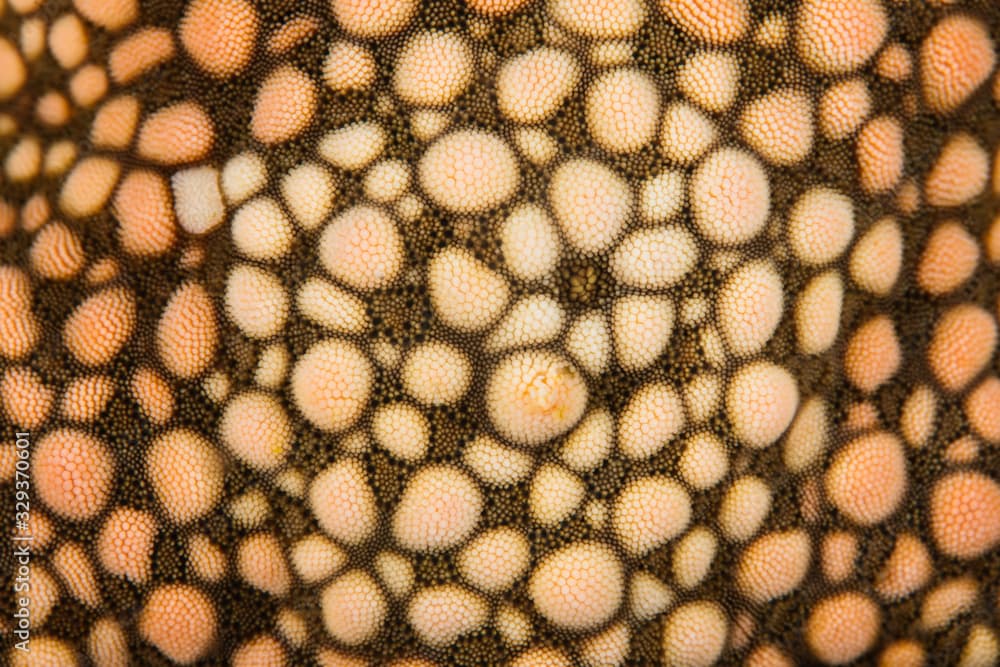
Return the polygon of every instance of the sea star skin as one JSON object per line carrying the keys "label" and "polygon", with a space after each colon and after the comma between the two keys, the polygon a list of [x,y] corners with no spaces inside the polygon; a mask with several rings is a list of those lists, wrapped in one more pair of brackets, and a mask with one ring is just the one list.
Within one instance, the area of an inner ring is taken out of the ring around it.
{"label": "sea star skin", "polygon": [[[587,665],[996,664],[1000,659],[1000,469],[994,449],[1000,442],[1000,207],[1000,11],[984,2],[676,0],[318,0],[294,4],[245,0],[0,0],[0,508],[13,517],[19,442],[31,443],[31,652],[4,649],[11,665]],[[15,599],[0,606],[3,632],[14,629]]]}

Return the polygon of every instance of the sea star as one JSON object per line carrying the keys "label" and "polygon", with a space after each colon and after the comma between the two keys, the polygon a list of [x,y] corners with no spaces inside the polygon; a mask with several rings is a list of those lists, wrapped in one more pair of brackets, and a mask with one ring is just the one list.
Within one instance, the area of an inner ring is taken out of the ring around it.
{"label": "sea star", "polygon": [[0,506],[16,540],[0,559],[6,588],[31,583],[0,605],[10,665],[492,665],[536,666],[878,664],[995,665],[1000,659],[1000,356],[996,353],[1000,307],[1000,77],[996,71],[1000,10],[988,0],[424,0],[0,0]]}

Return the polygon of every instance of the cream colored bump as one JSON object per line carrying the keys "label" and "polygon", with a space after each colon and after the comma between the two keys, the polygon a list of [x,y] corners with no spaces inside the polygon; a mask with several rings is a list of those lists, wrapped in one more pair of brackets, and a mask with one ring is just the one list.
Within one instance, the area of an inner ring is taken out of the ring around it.
{"label": "cream colored bump", "polygon": [[567,29],[589,38],[618,38],[631,36],[641,27],[647,15],[643,4],[637,0],[549,0],[548,9],[555,21]]}
{"label": "cream colored bump", "polygon": [[784,443],[782,457],[785,466],[793,473],[800,473],[806,471],[820,460],[830,442],[830,426],[827,405],[820,396],[812,396],[802,403],[789,429]]}
{"label": "cream colored bump", "polygon": [[524,297],[512,305],[507,315],[495,326],[486,342],[486,349],[491,352],[496,352],[516,348],[544,344],[557,337],[563,328],[564,320],[564,312],[558,301],[552,297],[544,294],[538,294]]}
{"label": "cream colored bump", "polygon": [[0,100],[8,100],[18,92],[24,84],[27,78],[27,71],[23,60],[18,48],[7,39],[0,38],[0,72],[4,73],[0,77]]}
{"label": "cream colored bump", "polygon": [[778,439],[791,422],[798,406],[799,396],[796,381],[786,369],[768,362],[754,362],[740,369],[732,380],[727,393],[726,410],[736,436],[744,443],[755,448],[766,447]]}
{"label": "cream colored bump", "polygon": [[598,311],[590,311],[579,315],[570,327],[566,336],[565,348],[578,364],[590,375],[599,375],[605,371],[610,360],[612,349],[611,331],[604,315]]}
{"label": "cream colored bump", "polygon": [[856,146],[856,157],[860,174],[860,183],[864,191],[874,194],[882,194],[894,189],[902,176],[905,159],[904,132],[900,123],[897,119],[887,116],[879,116],[867,122],[859,135]]}
{"label": "cream colored bump", "polygon": [[461,637],[475,631],[486,623],[489,613],[489,605],[483,597],[465,588],[455,584],[445,584],[424,589],[415,594],[408,604],[407,618],[417,635],[428,645],[441,648],[452,644]]}
{"label": "cream colored bump", "polygon": [[38,138],[33,136],[23,138],[10,149],[4,160],[4,170],[11,182],[21,183],[33,180],[40,172],[42,157],[42,145]]}
{"label": "cream colored bump", "polygon": [[163,28],[144,27],[116,42],[108,55],[108,69],[114,83],[121,86],[131,83],[155,67],[172,59],[176,52],[171,32]]}
{"label": "cream colored bump", "polygon": [[535,123],[550,117],[573,91],[579,81],[580,69],[574,58],[567,52],[549,47],[542,47],[519,55],[504,62],[498,72],[496,82],[498,107],[505,116],[519,123]]}
{"label": "cream colored bump", "polygon": [[726,0],[705,5],[695,0],[660,0],[659,5],[661,11],[687,34],[699,40],[714,44],[729,44],[741,38],[745,33],[750,21],[748,4],[743,0]]}
{"label": "cream colored bump", "polygon": [[753,602],[760,604],[785,596],[794,591],[806,576],[810,565],[811,551],[811,542],[808,534],[801,530],[767,533],[749,545],[742,553],[736,575],[737,586]]}
{"label": "cream colored bump", "polygon": [[669,287],[678,282],[693,269],[700,255],[695,238],[682,227],[669,226],[636,230],[620,242],[611,258],[611,270],[616,279],[627,286],[645,289],[661,289]]}
{"label": "cream colored bump", "polygon": [[489,436],[479,436],[465,446],[463,453],[463,462],[484,484],[501,487],[510,485],[525,479],[532,470],[533,459],[523,452],[503,445]]}
{"label": "cream colored bump", "polygon": [[640,214],[645,221],[653,223],[665,222],[681,211],[686,201],[686,181],[684,173],[680,171],[667,170],[642,182],[639,193],[637,206]]}
{"label": "cream colored bump", "polygon": [[254,529],[261,528],[271,515],[272,511],[267,497],[259,490],[255,489],[238,495],[229,502],[226,508],[227,514],[236,525],[243,529]]}
{"label": "cream colored bump", "polygon": [[622,368],[633,371],[643,369],[654,363],[661,355],[669,342],[674,322],[674,306],[668,297],[636,295],[617,298],[612,307],[612,327],[614,344],[617,360]]}
{"label": "cream colored bump", "polygon": [[862,289],[878,296],[887,296],[896,284],[902,266],[903,252],[903,239],[901,227],[892,217],[877,220],[855,244],[850,257],[849,266],[851,279]]}
{"label": "cream colored bump", "polygon": [[975,604],[980,592],[978,584],[972,577],[963,576],[945,580],[938,584],[926,594],[921,607],[920,624],[924,630],[932,632],[940,630],[951,623],[959,616],[970,611]]}
{"label": "cream colored bump", "polygon": [[247,152],[239,154],[228,161],[223,169],[221,177],[221,185],[227,200],[230,204],[239,204],[258,192],[267,182],[268,177],[265,163],[257,154]]}
{"label": "cream colored bump", "polygon": [[67,318],[63,327],[63,342],[77,360],[89,366],[98,366],[109,362],[120,352],[132,335],[135,323],[135,299],[129,290],[122,288],[108,288],[87,298]]}
{"label": "cream colored bump", "polygon": [[879,55],[876,66],[876,70],[880,77],[896,83],[903,83],[909,79],[913,71],[913,58],[908,48],[899,42],[895,42],[886,46]]}
{"label": "cream colored bump", "polygon": [[336,190],[332,177],[324,168],[314,163],[302,163],[291,170],[282,178],[281,189],[284,201],[298,223],[306,230],[315,229],[330,212],[335,198]]}
{"label": "cream colored bump", "polygon": [[456,348],[443,342],[432,341],[419,345],[409,353],[404,362],[402,373],[403,386],[409,394],[422,403],[430,405],[450,404],[458,401],[463,396],[469,385],[472,368],[467,356]]}
{"label": "cream colored bump", "polygon": [[130,659],[127,636],[119,623],[110,617],[105,617],[96,621],[91,627],[86,643],[88,655],[93,662],[104,667],[127,667]]}
{"label": "cream colored bump", "polygon": [[533,127],[518,127],[513,134],[513,139],[518,150],[527,160],[539,166],[544,166],[551,162],[559,153],[559,145],[551,135],[541,128]]}
{"label": "cream colored bump", "polygon": [[364,177],[363,186],[366,196],[374,201],[385,203],[395,201],[405,193],[410,185],[411,179],[410,168],[405,161],[397,159],[391,159],[378,162],[371,166]]}
{"label": "cream colored bump", "polygon": [[618,609],[624,596],[624,573],[622,564],[612,550],[602,544],[594,542],[576,542],[547,555],[533,571],[528,584],[528,594],[540,614],[556,626],[573,631],[593,629],[608,621]]}
{"label": "cream colored bump", "polygon": [[375,529],[378,518],[376,499],[363,468],[356,459],[346,458],[327,467],[314,479],[309,491],[309,505],[321,528],[340,542],[350,545],[358,544],[369,538]]}
{"label": "cream colored bump", "polygon": [[700,51],[686,61],[680,70],[678,82],[681,92],[693,102],[710,112],[721,112],[726,110],[736,98],[740,76],[739,64],[733,56],[723,51]]}
{"label": "cream colored bump", "polygon": [[612,70],[600,75],[589,85],[586,95],[586,121],[589,132],[599,146],[609,151],[619,153],[629,153],[637,151],[653,139],[659,119],[661,103],[659,92],[653,79],[638,69],[625,68]]}
{"label": "cream colored bump", "polygon": [[543,208],[533,204],[521,204],[511,212],[502,224],[500,231],[501,250],[507,267],[519,278],[526,281],[540,280],[551,275],[557,265],[561,252],[561,242],[554,224]]}
{"label": "cream colored bump", "polygon": [[393,282],[401,270],[404,260],[403,240],[393,219],[380,209],[365,205],[358,205],[343,211],[328,224],[320,237],[318,252],[323,266],[335,279],[355,289],[368,291],[385,287]]}
{"label": "cream colored bump", "polygon": [[293,399],[297,408],[313,425],[325,431],[338,432],[348,429],[360,416],[367,404],[373,380],[371,364],[367,358],[355,345],[339,339],[328,339],[313,345],[296,363],[291,376],[291,386]]}
{"label": "cream colored bump", "polygon": [[408,596],[415,584],[415,575],[411,560],[403,555],[389,551],[383,551],[376,556],[375,565],[375,570],[380,580],[390,594],[397,598]]}
{"label": "cream colored bump", "polygon": [[461,130],[440,137],[428,148],[418,163],[418,179],[421,187],[436,204],[454,213],[474,213],[494,208],[510,199],[515,193],[520,183],[516,158],[506,142],[497,135],[479,130]]}
{"label": "cream colored bump", "polygon": [[829,0],[807,0],[798,13],[796,27],[796,43],[799,53],[811,68],[821,73],[830,74],[847,73],[860,67],[873,56],[884,40],[889,27],[888,17],[880,2],[876,0],[848,0],[841,2]]}
{"label": "cream colored bump", "polygon": [[564,162],[557,167],[549,183],[548,198],[556,219],[570,245],[586,254],[595,254],[608,248],[619,235],[632,211],[632,193],[627,182],[608,167],[594,160],[577,158]]}
{"label": "cream colored bump", "polygon": [[718,484],[729,471],[729,460],[725,444],[715,435],[710,432],[699,432],[686,439],[684,449],[678,461],[678,471],[684,481],[693,488],[697,490],[706,490]]}
{"label": "cream colored bump", "polygon": [[818,106],[819,128],[825,136],[833,140],[842,140],[855,132],[870,114],[872,106],[872,99],[866,83],[862,78],[852,78],[834,84],[821,95]]}
{"label": "cream colored bump", "polygon": [[814,133],[812,102],[806,93],[791,88],[777,90],[753,101],[744,110],[740,118],[739,127],[744,141],[766,160],[774,164],[784,166],[799,163],[807,157],[812,148]]}
{"label": "cream colored bump", "polygon": [[430,445],[430,424],[422,412],[413,406],[399,402],[378,407],[372,417],[372,433],[377,443],[395,457],[408,462],[418,461],[425,456]]}
{"label": "cream colored bump", "polygon": [[830,583],[840,583],[852,576],[855,569],[858,553],[858,539],[855,533],[841,530],[827,533],[824,537],[820,549],[820,561],[823,575]]}
{"label": "cream colored bump", "polygon": [[674,102],[665,107],[660,134],[660,148],[669,160],[684,165],[694,164],[717,141],[718,131],[710,118],[694,106],[685,102]]}
{"label": "cream colored bump", "polygon": [[391,521],[392,533],[397,542],[406,549],[421,552],[432,552],[451,548],[462,542],[471,535],[480,521],[484,498],[479,488],[471,478],[458,467],[447,465],[435,465],[422,468],[407,481]]}
{"label": "cream colored bump", "polygon": [[296,306],[300,313],[313,322],[331,331],[347,333],[360,333],[369,327],[369,319],[365,311],[365,305],[362,300],[330,282],[320,278],[310,278],[301,285],[296,295]]}
{"label": "cream colored bump", "polygon": [[694,219],[699,231],[711,241],[728,244],[742,243],[751,239],[762,230],[770,211],[770,187],[764,168],[758,160],[748,153],[735,148],[723,148],[712,153],[699,166],[690,182],[689,193]]}
{"label": "cream colored bump", "polygon": [[773,493],[765,481],[757,477],[745,476],[734,481],[725,494],[719,508],[718,523],[724,537],[731,541],[740,542],[748,540],[756,534],[771,510]]}
{"label": "cream colored bump", "polygon": [[685,387],[685,406],[692,423],[701,423],[713,416],[719,406],[722,393],[722,385],[719,376],[711,372],[706,372],[694,376]]}
{"label": "cream colored bump", "polygon": [[348,125],[328,133],[320,140],[317,151],[321,157],[336,167],[350,171],[363,169],[383,154],[388,137],[382,126],[374,122],[363,121]]}
{"label": "cream colored bump", "polygon": [[843,370],[849,381],[858,389],[868,394],[873,392],[892,378],[898,371],[902,362],[902,351],[894,322],[888,315],[877,315],[859,324],[848,341],[843,358]]}
{"label": "cream colored bump", "polygon": [[543,350],[532,350],[512,354],[501,360],[491,374],[485,394],[485,399],[490,420],[501,435],[517,443],[528,445],[537,445],[564,434],[576,424],[582,416],[587,400],[587,388],[575,367],[560,355]]}
{"label": "cream colored bump", "polygon": [[905,452],[898,438],[887,432],[876,432],[853,440],[839,450],[834,457],[825,475],[825,486],[828,498],[837,509],[852,521],[867,526],[879,523],[889,518],[899,507],[906,493],[908,480]]}
{"label": "cream colored bump", "polygon": [[0,382],[0,405],[13,424],[26,429],[38,427],[45,423],[53,404],[54,392],[35,371],[27,367],[13,366],[6,369]]}
{"label": "cream colored bump", "polygon": [[996,64],[996,45],[992,42],[987,26],[973,16],[962,13],[953,13],[939,20],[926,36],[920,48],[920,70],[923,96],[931,110],[939,114],[947,114],[953,112],[984,84]]}
{"label": "cream colored bump", "polygon": [[410,115],[410,126],[414,137],[420,141],[427,142],[432,141],[442,134],[448,128],[452,121],[452,117],[449,112],[441,110],[424,108],[414,110]]}
{"label": "cream colored bump", "polygon": [[60,176],[70,169],[77,156],[77,147],[74,142],[67,140],[60,140],[50,144],[46,153],[43,159],[43,173],[47,176],[51,177]]}
{"label": "cream colored bump", "polygon": [[31,17],[21,23],[20,38],[21,53],[23,54],[26,61],[33,62],[37,60],[45,50],[46,42],[46,27],[45,20],[40,17]]}
{"label": "cream colored bump", "polygon": [[160,109],[145,118],[140,129],[135,150],[139,156],[158,164],[170,166],[200,160],[209,152],[215,141],[215,132],[213,120],[200,104],[190,101],[182,101]]}
{"label": "cream colored bump", "polygon": [[586,489],[580,478],[559,465],[546,463],[537,470],[529,486],[528,502],[530,515],[535,522],[548,527],[552,527],[570,517],[579,507],[584,498]]}
{"label": "cream colored bump", "polygon": [[664,665],[668,667],[709,667],[714,664],[722,654],[729,630],[729,621],[723,609],[716,602],[706,601],[698,601],[685,604],[677,608],[667,619],[664,625],[662,639],[662,653]]}
{"label": "cream colored bump", "polygon": [[241,578],[252,587],[274,596],[282,597],[286,595],[291,584],[291,578],[280,542],[274,535],[267,533],[257,533],[241,540],[236,550],[236,567]]}
{"label": "cream colored bump", "polygon": [[838,336],[844,296],[844,287],[838,271],[830,270],[812,278],[801,292],[795,306],[794,314],[798,345],[801,352],[812,355],[822,353],[830,349]]}
{"label": "cream colored bump", "polygon": [[308,637],[308,627],[305,619],[301,613],[295,610],[284,608],[279,610],[276,617],[275,626],[277,632],[291,647],[300,648],[304,645]]}
{"label": "cream colored bump", "polygon": [[462,36],[456,33],[436,31],[422,31],[411,37],[401,51],[393,70],[393,88],[397,95],[406,102],[413,105],[436,106],[448,104],[463,92],[473,79],[474,60],[472,51]]}
{"label": "cream colored bump", "polygon": [[910,446],[918,448],[923,446],[929,441],[935,430],[938,406],[938,398],[932,387],[921,385],[914,388],[903,404],[900,416],[900,431],[906,441]]}
{"label": "cream colored bump", "polygon": [[275,397],[263,392],[251,391],[236,396],[227,404],[222,415],[219,428],[221,440],[240,461],[258,470],[271,471],[282,464],[292,445],[292,428],[285,410]]}
{"label": "cream colored bump", "polygon": [[700,584],[708,574],[715,560],[718,547],[718,540],[712,531],[703,526],[695,526],[674,546],[671,564],[674,579],[681,588],[688,589],[694,588]]}
{"label": "cream colored bump", "polygon": [[323,64],[323,79],[327,86],[338,92],[367,89],[375,80],[377,72],[377,66],[373,56],[368,48],[346,41],[339,41],[331,44]]}
{"label": "cream colored bump", "polygon": [[683,429],[685,421],[681,400],[672,387],[665,383],[649,383],[633,394],[620,417],[618,424],[618,447],[627,458],[643,460],[655,455]]}
{"label": "cream colored bump", "polygon": [[531,621],[527,614],[509,604],[502,604],[495,614],[495,622],[497,630],[503,642],[510,647],[518,647],[526,645],[532,636],[532,626]]}
{"label": "cream colored bump", "polygon": [[107,75],[102,67],[94,64],[88,64],[78,69],[70,79],[69,84],[70,96],[77,105],[84,108],[89,108],[98,101],[107,93],[108,85]]}
{"label": "cream colored bump", "polygon": [[70,541],[64,541],[58,546],[50,557],[50,562],[56,574],[71,597],[89,608],[99,607],[102,603],[101,595],[91,558],[83,546],[78,543]]}
{"label": "cream colored bump", "polygon": [[171,178],[176,216],[179,224],[186,232],[197,235],[206,234],[218,226],[224,219],[225,211],[221,193],[219,172],[214,167],[202,166],[176,172]]}
{"label": "cream colored bump", "polygon": [[437,314],[445,324],[457,329],[473,331],[487,327],[497,318],[507,303],[510,289],[502,276],[474,257],[466,250],[456,247],[449,247],[436,254],[431,260],[428,271],[428,282],[431,300]]}
{"label": "cream colored bump", "polygon": [[817,187],[809,190],[796,201],[788,215],[788,225],[789,239],[793,252],[800,261],[812,265],[828,263],[838,258],[850,243],[854,230],[854,217],[851,201],[841,193],[826,187]]}
{"label": "cream colored bump", "polygon": [[976,239],[958,221],[946,221],[932,231],[922,252],[916,274],[917,282],[923,290],[935,296],[939,296],[957,289],[971,277],[977,268],[980,257],[980,246]]}
{"label": "cream colored bump", "polygon": [[259,85],[256,92],[250,120],[250,131],[253,138],[262,143],[272,145],[293,139],[309,128],[315,119],[317,102],[317,88],[311,77],[301,70],[283,63],[274,69]]}
{"label": "cream colored bump", "polygon": [[631,635],[628,625],[622,622],[613,625],[606,630],[585,640],[580,647],[580,655],[586,667],[617,667],[625,663],[629,652]]}
{"label": "cream colored bump", "polygon": [[530,544],[522,533],[509,527],[500,527],[481,533],[465,546],[459,554],[457,560],[457,565],[461,574],[470,584],[488,594],[497,594],[510,588],[527,570],[530,564]]}
{"label": "cream colored bump", "polygon": [[610,413],[605,409],[595,409],[585,416],[578,426],[567,436],[560,453],[561,460],[572,469],[578,472],[586,472],[592,470],[604,462],[610,453],[614,443],[614,421]]}
{"label": "cream colored bump", "polygon": [[161,425],[167,423],[173,415],[175,404],[174,394],[171,385],[162,375],[148,368],[141,368],[132,378],[130,385],[131,394],[138,404],[143,414],[151,421]]}
{"label": "cream colored bump", "polygon": [[588,55],[590,63],[601,68],[606,68],[629,65],[634,57],[635,46],[631,40],[623,39],[621,40],[609,40],[591,43]]}
{"label": "cream colored bump", "polygon": [[731,351],[740,356],[754,353],[763,348],[773,335],[783,315],[783,290],[781,278],[771,261],[758,261],[740,267],[726,281],[718,294],[717,311],[721,330]]}
{"label": "cream colored bump", "polygon": [[651,573],[641,570],[632,575],[628,595],[630,612],[640,621],[648,620],[659,615],[673,604],[675,597],[670,588]]}
{"label": "cream colored bump", "polygon": [[280,259],[289,251],[294,235],[294,231],[288,219],[275,201],[268,197],[258,197],[241,206],[234,215],[231,224],[231,234],[237,251],[250,258],[264,261]]}
{"label": "cream colored bump", "polygon": [[362,570],[352,570],[337,578],[322,591],[320,598],[320,605],[324,627],[333,638],[349,646],[359,645],[368,642],[376,636],[384,623],[388,608],[385,598],[374,579]]}
{"label": "cream colored bump", "polygon": [[73,277],[82,269],[85,259],[83,247],[78,236],[66,225],[57,221],[53,221],[46,225],[36,234],[29,251],[29,259],[32,270],[44,278],[56,280],[65,280]]}
{"label": "cream colored bump", "polygon": [[214,306],[205,288],[197,282],[188,282],[177,289],[168,302],[157,326],[156,339],[158,354],[164,365],[175,376],[191,379],[205,371],[213,360],[218,338],[218,331]]}
{"label": "cream colored bump", "polygon": [[65,641],[54,636],[38,633],[40,634],[31,640],[31,650],[29,654],[12,647],[9,652],[11,667],[36,667],[36,665],[76,665],[78,660],[78,650]]}
{"label": "cream colored bump", "polygon": [[983,667],[997,663],[1000,658],[1000,642],[994,630],[982,623],[977,623],[970,630],[957,663],[959,667]]}
{"label": "cream colored bump", "polygon": [[989,177],[989,157],[986,151],[975,137],[965,132],[961,132],[949,137],[931,168],[925,183],[924,194],[929,205],[939,207],[952,207],[967,204],[978,196],[985,190]]}
{"label": "cream colored bump", "polygon": [[674,539],[686,528],[690,521],[692,512],[690,497],[679,483],[665,476],[641,478],[628,484],[614,501],[611,523],[620,544],[631,556],[642,556]]}
{"label": "cream colored bump", "polygon": [[998,337],[997,320],[986,310],[972,303],[961,303],[948,309],[937,319],[926,354],[929,365],[941,386],[949,392],[956,392],[965,388],[989,363],[995,351]]}

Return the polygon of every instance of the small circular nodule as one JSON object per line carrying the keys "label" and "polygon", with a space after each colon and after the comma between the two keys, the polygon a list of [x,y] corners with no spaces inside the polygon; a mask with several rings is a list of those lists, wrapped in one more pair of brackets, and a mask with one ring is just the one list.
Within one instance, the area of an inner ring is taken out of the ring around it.
{"label": "small circular nodule", "polygon": [[494,427],[506,438],[523,445],[537,445],[562,435],[575,425],[582,416],[587,403],[588,394],[586,386],[580,374],[572,364],[561,356],[550,352],[534,350],[515,353],[501,361],[493,371],[486,392],[487,409]]}

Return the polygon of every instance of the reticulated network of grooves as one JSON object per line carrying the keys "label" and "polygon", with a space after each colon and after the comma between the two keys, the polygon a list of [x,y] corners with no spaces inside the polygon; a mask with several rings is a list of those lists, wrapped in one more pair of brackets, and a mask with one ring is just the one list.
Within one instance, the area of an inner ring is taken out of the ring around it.
{"label": "reticulated network of grooves", "polygon": [[[1000,73],[1000,8],[989,0],[0,0],[0,517],[7,545],[0,554],[2,662],[16,666],[639,667],[843,665],[984,667],[1000,663]],[[28,486],[31,510],[20,525],[18,490]],[[13,550],[30,545],[29,567]]]}

